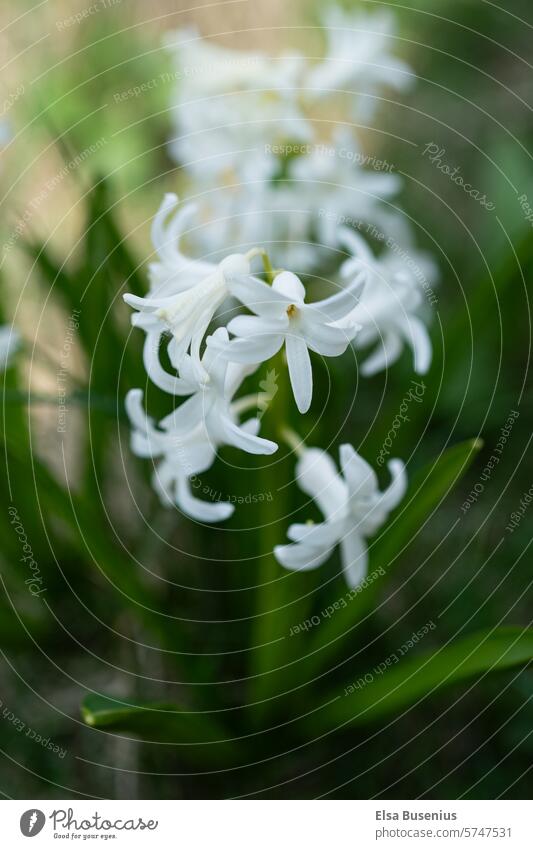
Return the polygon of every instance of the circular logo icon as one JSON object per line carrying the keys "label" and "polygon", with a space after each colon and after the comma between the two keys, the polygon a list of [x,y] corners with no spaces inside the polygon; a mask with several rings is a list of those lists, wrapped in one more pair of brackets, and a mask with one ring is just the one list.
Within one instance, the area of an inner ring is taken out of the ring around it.
{"label": "circular logo icon", "polygon": [[20,829],[23,835],[27,837],[33,837],[40,833],[45,824],[46,818],[44,813],[38,809],[29,809],[23,813],[20,819]]}

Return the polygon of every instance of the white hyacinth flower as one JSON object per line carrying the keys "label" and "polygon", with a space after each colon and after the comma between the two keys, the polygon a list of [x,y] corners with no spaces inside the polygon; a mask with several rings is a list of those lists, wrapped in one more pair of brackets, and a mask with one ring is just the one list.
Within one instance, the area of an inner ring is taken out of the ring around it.
{"label": "white hyacinth flower", "polygon": [[276,275],[272,287],[253,277],[235,277],[229,284],[231,293],[253,312],[254,316],[238,316],[230,321],[227,329],[237,337],[228,344],[209,336],[207,345],[229,361],[249,364],[269,360],[285,345],[290,380],[297,407],[301,413],[306,413],[311,404],[313,385],[309,350],[322,355],[334,357],[342,355],[358,330],[357,322],[345,322],[342,329],[332,326],[332,322],[350,313],[359,296],[363,283],[363,274],[353,281],[351,286],[324,300],[311,304],[305,304],[305,289],[299,278],[291,272],[284,271]]}
{"label": "white hyacinth flower", "polygon": [[[399,213],[393,202],[402,186],[401,177],[391,172],[388,163],[382,163],[383,169],[363,167],[365,162],[380,162],[363,153],[353,132],[345,128],[334,131],[330,144],[322,142],[310,145],[294,146],[295,153],[283,163],[283,176],[276,180],[260,179],[255,175],[253,181],[212,190],[204,194],[205,215],[209,222],[191,235],[194,244],[200,252],[219,250],[229,244],[275,244],[277,256],[285,267],[310,272],[337,247],[339,222],[353,221],[375,228],[403,244],[411,243],[411,231],[409,219]],[[278,168],[282,168],[281,157]]]}
{"label": "white hyacinth flower", "polygon": [[[201,194],[204,226],[195,229],[190,238],[202,253],[223,250],[227,244],[275,242],[284,266],[306,271],[315,267],[327,248],[335,248],[338,222],[354,219],[375,225],[404,244],[409,238],[408,220],[386,203],[401,184],[397,174],[371,172],[356,165],[376,158],[363,156],[354,132],[342,127],[329,140],[323,136],[323,121],[314,122],[315,102],[334,93],[356,105],[359,121],[363,107],[376,103],[380,85],[387,84],[400,88],[413,78],[409,67],[389,54],[394,41],[394,17],[387,14],[355,14],[329,8],[324,19],[329,47],[327,57],[314,65],[296,53],[278,56],[229,49],[201,36],[195,28],[180,30],[166,38],[176,69],[174,112],[177,132],[170,145],[171,153],[189,178],[195,193]],[[361,96],[345,90],[352,84],[359,90],[363,83],[370,97],[361,102]]]}
{"label": "white hyacinth flower", "polygon": [[[310,154],[293,158],[288,165],[288,180],[284,185],[289,190],[292,202],[291,213],[285,223],[289,238],[293,238],[294,227],[293,218],[303,218],[307,223],[308,235],[315,231],[319,246],[335,247],[338,241],[339,222],[355,221],[376,227],[402,244],[410,242],[411,233],[408,219],[400,214],[391,202],[403,185],[401,179],[397,174],[362,167],[364,156],[353,133],[344,128],[334,131],[330,146],[317,146]],[[316,262],[316,249],[313,256]]]}
{"label": "white hyacinth flower", "polygon": [[301,489],[315,501],[325,518],[324,523],[292,524],[287,532],[292,544],[275,546],[274,554],[281,565],[290,570],[311,570],[323,564],[331,555],[339,544],[344,575],[349,586],[355,588],[363,581],[368,569],[367,538],[373,535],[385,522],[389,514],[401,501],[406,491],[407,481],[404,463],[396,458],[387,464],[393,481],[384,492],[379,492],[377,476],[368,463],[348,443],[340,446],[341,476],[329,454],[317,448],[303,449],[296,470],[297,482]]}
{"label": "white hyacinth flower", "polygon": [[191,208],[187,206],[178,213],[169,225],[165,228],[165,219],[178,202],[176,195],[167,195],[154,221],[152,233],[159,260],[151,265],[151,291],[144,297],[128,294],[123,296],[126,303],[138,311],[132,318],[132,324],[145,330],[144,363],[149,376],[158,387],[172,394],[186,394],[179,379],[165,371],[160,362],[159,353],[162,337],[169,332],[172,337],[167,351],[173,367],[179,370],[181,361],[190,348],[195,366],[201,374],[200,357],[200,348],[207,329],[215,313],[228,296],[227,279],[235,274],[247,274],[250,270],[250,260],[244,254],[234,254],[226,257],[218,265],[190,259],[180,252],[178,244],[185,222],[189,220]]}
{"label": "white hyacinth flower", "polygon": [[198,424],[202,422],[214,446],[231,445],[253,454],[273,454],[278,448],[277,443],[256,436],[260,423],[254,418],[243,426],[238,425],[236,411],[239,407],[239,403],[232,404],[233,397],[246,375],[255,370],[261,360],[257,359],[247,367],[236,363],[231,363],[219,355],[217,348],[228,344],[228,333],[226,328],[218,328],[211,338],[214,344],[207,346],[201,362],[202,368],[202,375],[200,379],[192,357],[187,355],[183,358],[180,369],[183,393],[192,394],[165,420],[170,424],[175,435],[186,434]]}
{"label": "white hyacinth flower", "polygon": [[376,13],[351,12],[334,6],[327,9],[324,16],[327,44],[326,55],[322,61],[310,69],[305,84],[311,91],[311,97],[315,99],[330,97],[332,92],[344,92],[352,86],[357,87],[359,95],[362,85],[366,89],[365,93],[371,96],[361,104],[357,98],[352,99],[359,108],[359,114],[368,117],[372,114],[380,86],[386,85],[398,90],[406,89],[413,81],[413,72],[407,64],[391,55],[390,48],[394,46],[395,26],[395,17],[384,10]]}
{"label": "white hyacinth flower", "polygon": [[133,430],[131,436],[131,450],[137,457],[159,460],[154,469],[152,482],[163,503],[168,506],[175,504],[187,515],[200,521],[216,522],[226,520],[234,511],[231,505],[219,503],[213,504],[196,499],[191,492],[190,478],[210,468],[215,458],[215,448],[209,438],[205,429],[200,423],[185,436],[183,434],[175,435],[168,418],[163,420],[158,428],[145,412],[142,403],[142,390],[134,389],[129,391],[126,397],[126,408]]}
{"label": "white hyacinth flower", "polygon": [[[361,374],[370,376],[392,365],[400,356],[405,343],[413,350],[415,372],[425,374],[431,364],[432,352],[431,342],[425,324],[416,314],[423,301],[422,281],[435,274],[435,266],[422,255],[417,255],[417,261],[409,264],[391,249],[376,258],[360,235],[351,230],[342,229],[341,240],[353,253],[353,257],[347,260],[341,268],[341,275],[348,280],[364,271],[367,276],[367,282],[359,303],[345,321],[349,323],[356,322],[362,327],[356,341],[357,349],[376,343],[376,349],[361,366]],[[343,320],[337,323],[342,326]]]}
{"label": "white hyacinth flower", "polygon": [[0,370],[4,371],[10,364],[13,357],[20,346],[21,342],[21,338],[17,330],[15,330],[11,325],[0,326]]}

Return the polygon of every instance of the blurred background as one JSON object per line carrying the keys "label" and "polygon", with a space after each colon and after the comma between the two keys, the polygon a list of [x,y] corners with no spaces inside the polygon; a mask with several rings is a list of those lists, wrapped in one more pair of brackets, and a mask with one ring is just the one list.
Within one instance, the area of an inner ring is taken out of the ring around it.
{"label": "blurred background", "polygon": [[[533,671],[525,667],[443,690],[400,716],[364,727],[307,739],[295,733],[287,716],[277,739],[251,731],[236,762],[214,766],[171,742],[150,743],[85,725],[79,706],[89,693],[191,705],[225,720],[228,737],[240,737],[249,681],[261,673],[247,647],[259,639],[254,592],[267,539],[260,533],[264,505],[248,504],[224,526],[209,530],[161,507],[149,484],[150,468],[130,455],[123,401],[127,389],[145,385],[140,339],[131,330],[123,291],[145,292],[151,221],[165,191],[180,191],[184,177],[166,149],[172,133],[171,88],[161,78],[172,67],[161,45],[165,32],[191,24],[228,47],[320,56],[324,46],[317,26],[321,4],[243,1],[202,4],[108,0],[73,24],[72,17],[90,6],[85,0],[31,3],[5,0],[0,7],[1,102],[12,136],[0,154],[1,323],[13,323],[23,337],[22,347],[3,377],[0,577],[0,791],[10,798],[194,798],[250,795],[260,797],[527,798],[532,786]],[[435,354],[423,398],[397,436],[395,451],[414,473],[446,446],[480,436],[484,446],[472,466],[407,548],[387,588],[346,648],[346,657],[364,644],[364,657],[331,681],[351,680],[384,659],[427,621],[439,622],[426,644],[497,624],[529,625],[531,618],[531,511],[511,533],[505,529],[533,482],[529,288],[533,267],[533,234],[527,204],[533,206],[531,8],[526,0],[507,2],[420,0],[412,3],[345,2],[345,8],[394,9],[399,24],[395,52],[415,69],[419,82],[410,92],[385,98],[364,139],[366,151],[390,162],[405,179],[400,201],[413,221],[418,245],[434,254],[441,274],[431,332]],[[315,444],[327,444],[330,422],[344,422],[337,438],[355,443],[369,460],[376,456],[413,375],[408,355],[390,371],[356,386],[340,362],[317,374],[319,398],[335,383],[326,419],[312,410]],[[208,476],[214,492],[247,496],[251,474],[262,476],[266,493],[278,485],[259,460],[228,452]],[[317,610],[344,591],[334,563],[323,574],[306,576],[297,597],[314,591]],[[32,596],[9,508],[16,510],[47,596]],[[442,159],[491,202],[487,211],[422,152],[435,144]],[[303,503],[296,492],[274,518],[267,532],[280,542],[287,524],[283,516]],[[504,428],[507,436],[499,464],[486,471]],[[120,93],[159,80],[139,96],[121,99]],[[163,413],[166,399],[152,392],[151,403]],[[289,621],[300,622],[297,604]]]}

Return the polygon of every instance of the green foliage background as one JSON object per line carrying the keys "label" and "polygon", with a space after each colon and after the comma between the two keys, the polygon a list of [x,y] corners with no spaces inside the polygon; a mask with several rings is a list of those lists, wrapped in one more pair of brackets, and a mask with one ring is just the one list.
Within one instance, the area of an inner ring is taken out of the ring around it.
{"label": "green foliage background", "polygon": [[[533,199],[530,42],[533,20],[527,0],[515,0],[503,10],[481,0],[397,4],[401,38],[398,49],[421,77],[413,92],[382,105],[378,131],[366,131],[367,149],[390,160],[406,179],[402,201],[415,223],[420,244],[437,255],[442,275],[432,329],[435,355],[422,403],[410,407],[410,422],[400,429],[393,452],[407,461],[413,497],[371,546],[371,570],[383,565],[387,573],[321,626],[289,638],[290,629],[346,594],[335,560],[317,574],[285,574],[263,552],[284,537],[288,513],[302,509],[303,497],[283,487],[295,463],[287,452],[273,468],[227,449],[207,478],[214,492],[246,496],[251,488],[275,494],[270,503],[247,505],[224,526],[207,530],[160,506],[149,484],[150,468],[130,456],[122,401],[128,388],[146,385],[139,333],[131,332],[123,291],[145,292],[150,220],[164,192],[183,187],[182,171],[167,156],[170,86],[159,84],[139,96],[117,101],[115,95],[163,75],[169,64],[159,47],[161,32],[195,17],[160,3],[148,24],[141,4],[120,4],[64,32],[56,24],[74,10],[7,3],[7,21],[26,11],[24,27],[12,25],[13,60],[4,80],[8,94],[23,80],[24,92],[7,115],[20,136],[2,156],[2,238],[7,244],[18,218],[29,209],[31,219],[2,262],[2,321],[14,320],[25,336],[24,349],[4,377],[0,495],[1,554],[0,645],[0,791],[14,798],[271,796],[276,797],[527,797],[531,788],[532,722],[531,621],[531,517],[528,513],[512,535],[504,529],[532,482],[529,282],[533,271],[533,234],[517,199],[524,193]],[[356,386],[345,360],[317,370],[317,400],[331,392],[326,419],[315,403],[305,427],[322,446],[343,420],[336,442],[351,441],[371,462],[376,456],[413,376],[408,353],[391,371]],[[250,43],[278,50],[280,33],[270,29],[287,15],[286,43],[301,46],[317,35],[301,26],[317,20],[314,8],[265,9],[256,5]],[[349,697],[343,688],[380,664],[430,620],[437,626],[406,660]],[[444,159],[496,203],[495,213],[486,212],[421,154],[430,142],[445,150]],[[20,546],[7,512],[15,506],[47,589],[39,599],[29,595]],[[69,361],[67,429],[58,435],[58,376],[67,327],[76,310],[80,319]],[[468,512],[460,508],[479,482],[512,410],[519,411],[501,459]],[[238,28],[231,11],[198,12],[203,31],[215,33]],[[32,206],[43,186],[91,145],[97,148]],[[168,411],[168,398],[146,386],[148,406],[154,415]],[[20,53],[39,31],[49,35],[25,57]],[[45,746],[47,739],[67,751],[62,758]],[[263,426],[276,427],[275,404]]]}

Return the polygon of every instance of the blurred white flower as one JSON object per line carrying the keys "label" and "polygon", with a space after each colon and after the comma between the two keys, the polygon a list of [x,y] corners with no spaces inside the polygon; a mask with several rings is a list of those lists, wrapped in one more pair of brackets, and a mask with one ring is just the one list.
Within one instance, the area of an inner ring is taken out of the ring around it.
{"label": "blurred white flower", "polygon": [[344,574],[349,586],[353,588],[359,585],[366,575],[368,565],[367,538],[375,533],[385,522],[389,514],[401,501],[406,491],[407,481],[404,463],[396,458],[387,464],[393,481],[384,492],[380,492],[376,475],[367,462],[348,443],[340,446],[341,476],[329,454],[317,448],[303,449],[296,468],[297,481],[301,489],[315,501],[325,518],[323,523],[292,524],[287,532],[292,544],[275,546],[274,553],[280,564],[289,570],[310,570],[324,563],[339,543]]}
{"label": "blurred white flower", "polygon": [[383,9],[377,12],[347,11],[335,6],[331,6],[326,9],[324,16],[327,44],[326,54],[323,60],[310,69],[304,82],[311,99],[331,98],[332,93],[345,92],[352,86],[356,89],[351,98],[353,117],[370,117],[378,100],[377,95],[381,86],[389,86],[398,90],[406,89],[413,81],[413,72],[408,65],[391,54],[391,49],[395,44],[395,17]]}
{"label": "blurred white flower", "polygon": [[312,398],[312,372],[309,350],[325,356],[340,356],[358,331],[357,322],[344,322],[342,329],[332,326],[332,322],[349,314],[358,299],[363,283],[363,274],[355,278],[349,287],[324,300],[311,304],[305,304],[305,289],[299,278],[291,272],[284,271],[276,275],[272,287],[253,277],[235,277],[229,283],[230,292],[253,312],[254,316],[238,316],[230,321],[227,329],[239,338],[226,342],[215,336],[208,338],[208,349],[216,350],[221,356],[233,362],[256,363],[270,359],[285,345],[290,380],[297,407],[302,414],[308,411]]}
{"label": "blurred white flower", "polygon": [[[357,156],[362,155],[355,137],[347,128],[334,131],[330,146],[315,147],[310,154],[291,159],[288,168],[287,186],[291,186],[292,204],[306,217],[308,234],[315,232],[318,246],[334,247],[337,243],[339,225],[346,221],[373,225],[402,243],[410,242],[410,227],[407,218],[391,205],[387,204],[399,192],[402,182],[399,175],[362,168]],[[288,220],[287,228],[292,237],[292,220]],[[291,219],[295,214],[291,210]]]}
{"label": "blurred white flower", "polygon": [[301,271],[310,270],[324,255],[324,248],[335,248],[337,225],[347,221],[371,222],[402,243],[410,237],[407,219],[386,203],[400,188],[399,176],[361,168],[362,156],[354,129],[337,129],[328,137],[323,131],[335,121],[316,120],[316,101],[334,96],[346,114],[346,100],[357,112],[376,103],[374,96],[364,99],[345,87],[365,83],[367,92],[374,94],[380,85],[389,84],[399,88],[412,78],[408,67],[389,53],[394,44],[394,17],[386,13],[355,14],[332,8],[325,15],[329,48],[327,57],[314,65],[299,54],[277,56],[228,49],[201,37],[196,29],[179,30],[165,40],[174,60],[176,82],[174,99],[175,137],[170,145],[171,154],[189,177],[193,192],[202,195],[203,226],[195,229],[191,240],[201,252],[211,253],[231,244],[275,243],[277,255],[286,267]]}
{"label": "blurred white flower", "polygon": [[21,338],[17,330],[10,325],[0,326],[0,370],[4,370],[9,366],[12,359],[16,352],[19,348],[21,343]]}
{"label": "blurred white flower", "polygon": [[191,234],[195,248],[206,253],[222,249],[229,244],[274,244],[276,255],[285,266],[300,271],[311,271],[337,244],[337,232],[340,225],[347,222],[375,226],[402,244],[411,243],[411,230],[408,218],[401,213],[393,202],[402,185],[401,177],[384,170],[364,168],[361,163],[366,160],[353,133],[344,129],[335,131],[329,144],[302,145],[299,155],[288,156],[283,164],[283,176],[275,180],[255,178],[245,183],[238,183],[206,191],[203,196],[205,224]]}
{"label": "blurred white flower", "polygon": [[408,263],[397,253],[390,248],[377,258],[373,254],[363,238],[356,232],[343,228],[341,232],[341,239],[354,255],[341,266],[341,275],[348,281],[364,272],[367,276],[367,282],[359,303],[346,319],[336,323],[340,326],[345,322],[357,322],[362,328],[356,339],[356,348],[362,348],[375,343],[376,348],[363,364],[361,370],[363,375],[370,376],[391,365],[400,357],[405,343],[413,350],[414,368],[418,374],[424,374],[431,364],[432,352],[431,343],[425,323],[415,314],[423,302],[423,290],[416,273],[415,268],[423,280],[428,280],[436,275],[435,265],[422,254],[416,254],[416,262]]}
{"label": "blurred white flower", "polygon": [[170,214],[176,210],[179,204],[178,195],[167,192],[159,209],[154,218],[151,230],[152,241],[157,255],[157,260],[149,265],[150,294],[157,297],[176,294],[193,287],[216,269],[216,264],[190,258],[181,252],[179,245],[180,241],[187,233],[187,228],[192,218],[198,212],[196,204],[189,203],[181,207],[169,221]]}
{"label": "blurred white flower", "polygon": [[314,242],[312,235],[313,224],[317,219],[317,211],[307,189],[306,183],[283,180],[256,179],[243,183],[237,183],[205,192],[202,198],[205,224],[191,235],[193,243],[198,252],[205,253],[223,250],[225,245],[254,245],[258,243],[272,249],[283,266],[293,268],[299,271],[312,269],[320,257],[321,249]]}

